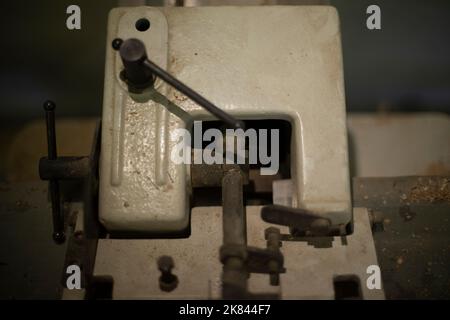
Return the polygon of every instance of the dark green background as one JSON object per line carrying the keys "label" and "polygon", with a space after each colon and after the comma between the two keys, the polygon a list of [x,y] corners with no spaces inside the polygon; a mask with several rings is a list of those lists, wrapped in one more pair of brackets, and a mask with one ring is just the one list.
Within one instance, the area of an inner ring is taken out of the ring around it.
{"label": "dark green background", "polygon": [[[2,31],[0,87],[1,106],[0,111],[1,124],[19,122],[42,116],[41,103],[48,98],[54,99],[59,105],[58,114],[63,116],[84,115],[89,116],[101,114],[103,83],[106,27],[108,10],[117,5],[117,1],[106,0],[100,1],[83,0],[71,1],[40,0],[36,1],[1,1],[1,15]],[[330,3],[337,7],[341,19],[348,111],[363,111],[374,110],[382,104],[394,110],[419,111],[450,111],[450,1],[397,1],[335,0]],[[366,7],[371,4],[378,4],[382,11],[382,31],[368,31],[365,25]],[[65,27],[66,9],[69,4],[78,4],[82,11],[82,30],[70,31]],[[148,4],[157,4],[161,1],[147,1]]]}

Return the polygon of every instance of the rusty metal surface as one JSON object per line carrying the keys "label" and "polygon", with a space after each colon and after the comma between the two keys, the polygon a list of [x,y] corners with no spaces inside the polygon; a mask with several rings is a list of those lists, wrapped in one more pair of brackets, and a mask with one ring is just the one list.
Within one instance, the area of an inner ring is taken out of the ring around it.
{"label": "rusty metal surface", "polygon": [[379,178],[361,178],[357,177],[353,178],[353,205],[371,208],[394,207],[398,206],[446,204],[450,206],[450,176],[411,176],[409,177]]}
{"label": "rusty metal surface", "polygon": [[373,233],[382,274],[385,291],[388,299],[450,299],[450,206],[446,206],[412,206],[408,215],[404,215],[398,208],[384,208],[382,212],[384,216],[383,230]]}
{"label": "rusty metal surface", "polygon": [[89,157],[85,156],[77,157],[59,157],[56,159],[51,160],[46,157],[41,158],[39,162],[39,166],[40,178],[43,180],[60,179],[64,180],[65,179],[69,180],[72,179],[82,179],[89,175],[90,165]]}
{"label": "rusty metal surface", "polygon": [[421,177],[371,178],[353,178],[353,198],[356,205],[365,206],[371,209],[376,221],[375,230],[373,234],[382,273],[385,291],[387,299],[450,299],[450,180],[448,176],[425,176]]}

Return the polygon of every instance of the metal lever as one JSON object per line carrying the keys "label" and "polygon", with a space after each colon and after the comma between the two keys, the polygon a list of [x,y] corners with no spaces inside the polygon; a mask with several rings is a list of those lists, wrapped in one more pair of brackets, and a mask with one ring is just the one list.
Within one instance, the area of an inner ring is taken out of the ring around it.
{"label": "metal lever", "polygon": [[[64,219],[62,215],[60,194],[59,185],[59,181],[56,179],[49,179],[49,189],[52,205],[53,231],[53,238],[56,243],[60,244],[65,241],[64,224]],[[54,111],[56,107],[55,103],[51,101],[47,101],[44,103],[44,107],[46,118],[47,135],[48,155],[48,160],[56,160],[57,158],[56,138],[55,123],[55,113]]]}
{"label": "metal lever", "polygon": [[39,162],[39,173],[41,180],[49,180],[49,191],[52,204],[53,234],[54,241],[59,244],[63,243],[65,239],[64,213],[61,207],[61,200],[59,180],[82,180],[89,176],[91,169],[91,160],[89,156],[73,157],[57,157],[55,121],[55,110],[56,106],[53,101],[48,100],[44,103],[44,107],[46,120],[48,155],[47,157],[42,157]]}
{"label": "metal lever", "polygon": [[132,38],[127,40],[117,39],[113,40],[112,45],[114,49],[119,51],[124,67],[122,78],[128,85],[130,92],[140,93],[144,89],[153,85],[156,76],[164,81],[185,95],[212,114],[224,122],[229,126],[235,128],[244,128],[243,122],[238,120],[212,103],[208,100],[161,68],[152,61],[148,59],[145,46],[143,42],[137,39]]}
{"label": "metal lever", "polygon": [[248,272],[246,266],[247,247],[246,224],[246,216],[243,199],[243,176],[240,169],[231,169],[226,172],[222,180],[223,231],[223,245],[220,250],[221,260],[223,264],[222,285],[222,294],[224,299],[242,299],[247,296],[248,284]]}
{"label": "metal lever", "polygon": [[266,222],[290,227],[307,235],[313,235],[322,236],[329,235],[331,231],[331,221],[327,218],[325,218],[315,213],[305,209],[288,207],[279,205],[269,205],[263,207],[261,211],[261,218]]}
{"label": "metal lever", "polygon": [[240,168],[232,166],[224,169],[224,175],[222,181],[223,230],[223,244],[220,250],[220,259],[223,264],[222,285],[222,295],[224,299],[276,299],[280,297],[276,294],[255,294],[248,291],[248,278],[250,273],[261,273],[270,275],[270,285],[279,285],[279,274],[286,272],[284,265],[284,259],[279,247],[281,246],[280,233],[278,229],[272,228],[267,229],[265,233],[268,240],[267,248],[259,248],[247,246],[246,227],[246,215],[244,206],[243,191],[243,185],[244,179],[243,174]]}

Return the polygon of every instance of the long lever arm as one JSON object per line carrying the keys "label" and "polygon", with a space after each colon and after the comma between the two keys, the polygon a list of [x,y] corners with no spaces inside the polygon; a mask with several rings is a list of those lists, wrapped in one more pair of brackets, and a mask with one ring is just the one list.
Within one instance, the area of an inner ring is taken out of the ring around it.
{"label": "long lever arm", "polygon": [[129,87],[130,91],[139,92],[148,87],[153,85],[155,75],[185,95],[212,114],[224,122],[229,126],[233,128],[244,128],[243,122],[238,120],[228,113],[222,110],[197,92],[180,81],[150,60],[147,56],[145,46],[143,42],[137,39],[132,38],[124,41],[120,39],[115,39],[112,44],[114,49],[119,51],[124,67],[123,77]]}

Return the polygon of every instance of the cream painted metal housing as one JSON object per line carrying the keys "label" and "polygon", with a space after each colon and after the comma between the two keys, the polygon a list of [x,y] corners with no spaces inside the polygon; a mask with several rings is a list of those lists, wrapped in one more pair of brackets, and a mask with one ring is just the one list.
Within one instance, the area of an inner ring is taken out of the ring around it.
{"label": "cream painted metal housing", "polygon": [[[294,206],[315,210],[330,218],[333,224],[346,225],[352,219],[345,113],[342,58],[338,15],[334,8],[326,6],[264,6],[260,7],[231,7],[159,8],[149,7],[115,8],[110,13],[108,27],[100,172],[100,219],[108,230],[150,233],[178,232],[189,225],[189,200],[190,190],[188,165],[177,165],[170,161],[170,153],[175,143],[169,136],[174,129],[187,127],[186,121],[168,110],[184,109],[194,119],[211,120],[210,115],[197,105],[175,90],[157,80],[154,90],[131,97],[119,76],[122,66],[120,59],[110,44],[114,38],[138,38],[145,43],[150,59],[229,113],[242,119],[284,119],[291,123],[293,130],[291,142],[291,174],[294,185]],[[135,22],[140,18],[150,19],[150,29],[142,32],[135,29]]]}
{"label": "cream painted metal housing", "polygon": [[[185,239],[99,239],[94,275],[99,276],[111,276],[114,280],[113,299],[220,299],[222,266],[219,259],[219,248],[222,242],[222,220],[220,207],[201,207],[192,209],[192,236]],[[351,236],[341,237],[319,238],[318,242],[310,241],[284,241],[280,249],[284,257],[286,272],[280,275],[280,286],[271,286],[268,274],[251,274],[249,281],[249,290],[253,293],[278,293],[281,299],[335,299],[333,284],[337,276],[355,276],[359,281],[363,299],[384,299],[384,289],[369,289],[366,284],[371,274],[367,272],[368,266],[377,266],[378,262],[367,209],[354,207],[355,231]],[[247,239],[250,246],[265,247],[264,230],[272,225],[263,222],[259,217],[260,207],[247,207]],[[158,280],[160,273],[157,264],[158,256],[169,255],[173,257],[175,265],[173,272],[179,278],[179,284],[173,292],[160,291]],[[289,234],[288,227],[282,227],[280,231],[285,235]]]}

